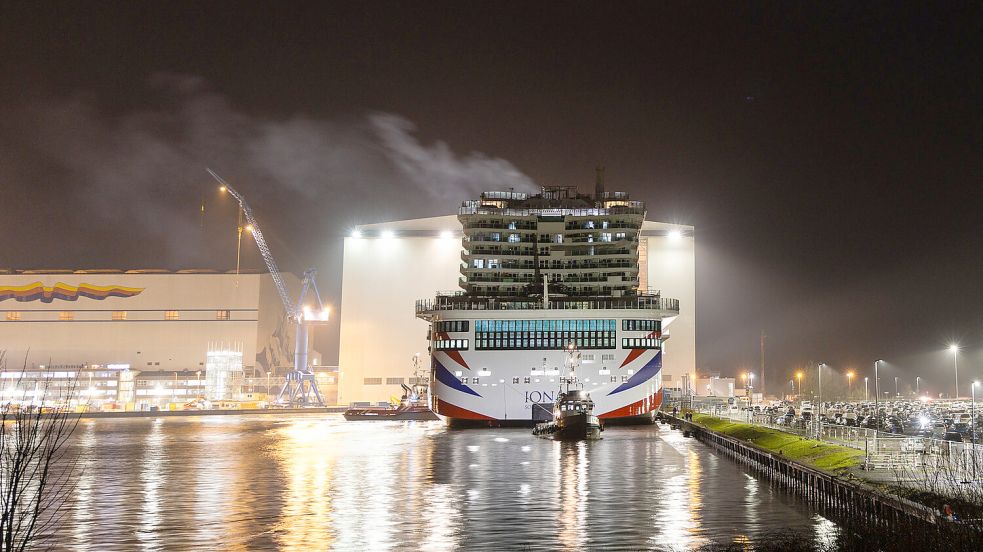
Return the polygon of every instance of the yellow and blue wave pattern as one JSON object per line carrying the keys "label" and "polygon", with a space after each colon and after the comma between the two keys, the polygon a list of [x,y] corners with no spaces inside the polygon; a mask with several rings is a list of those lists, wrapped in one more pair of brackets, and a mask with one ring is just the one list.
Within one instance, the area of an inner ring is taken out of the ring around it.
{"label": "yellow and blue wave pattern", "polygon": [[0,302],[10,299],[20,302],[40,301],[44,303],[52,303],[55,299],[67,301],[76,301],[81,297],[97,300],[103,300],[109,297],[117,297],[126,298],[135,296],[141,293],[145,288],[134,288],[115,285],[105,286],[100,286],[84,283],[74,286],[59,282],[52,286],[44,286],[42,282],[36,282],[23,286],[0,286]]}

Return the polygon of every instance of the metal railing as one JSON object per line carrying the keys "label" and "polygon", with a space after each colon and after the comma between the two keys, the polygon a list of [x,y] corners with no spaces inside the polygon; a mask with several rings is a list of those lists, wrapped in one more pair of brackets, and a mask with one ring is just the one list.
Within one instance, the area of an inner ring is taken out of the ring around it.
{"label": "metal railing", "polygon": [[899,435],[862,427],[848,426],[819,421],[803,422],[798,417],[791,424],[777,423],[777,419],[785,417],[745,411],[735,411],[718,405],[693,404],[693,408],[698,411],[738,422],[755,424],[808,438],[865,451],[865,469],[903,469],[911,475],[918,472],[926,473],[943,470],[969,480],[978,480],[983,474],[983,444],[955,442],[929,437]]}
{"label": "metal railing", "polygon": [[679,314],[679,300],[648,295],[603,298],[591,297],[568,297],[549,301],[545,308],[541,299],[525,296],[504,294],[493,297],[483,297],[466,295],[460,291],[445,295],[439,295],[434,299],[425,299],[416,301],[416,315],[421,315],[433,312],[458,310],[469,311],[510,310],[584,310],[603,309],[626,310],[642,310],[655,311],[658,316],[674,316]]}
{"label": "metal railing", "polygon": [[465,204],[459,210],[459,215],[489,215],[522,217],[533,216],[572,216],[577,217],[627,215],[644,215],[646,211],[643,202],[632,201],[630,206],[613,206],[605,208],[558,208],[528,209],[498,208],[493,206],[476,204]]}

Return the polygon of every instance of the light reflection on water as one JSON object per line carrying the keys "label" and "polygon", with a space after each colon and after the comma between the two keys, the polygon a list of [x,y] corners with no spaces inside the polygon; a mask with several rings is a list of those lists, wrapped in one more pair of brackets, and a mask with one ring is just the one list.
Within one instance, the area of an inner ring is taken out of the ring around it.
{"label": "light reflection on water", "polygon": [[674,431],[654,426],[608,429],[600,442],[559,442],[533,437],[527,429],[449,430],[438,422],[346,422],[338,415],[305,415],[278,421],[271,416],[230,416],[82,421],[73,440],[84,466],[64,529],[54,534],[55,548],[77,550],[428,550],[546,550],[621,549],[686,550],[711,541],[749,543],[771,532],[797,530],[827,543],[836,526],[793,498],[742,472],[737,465]]}

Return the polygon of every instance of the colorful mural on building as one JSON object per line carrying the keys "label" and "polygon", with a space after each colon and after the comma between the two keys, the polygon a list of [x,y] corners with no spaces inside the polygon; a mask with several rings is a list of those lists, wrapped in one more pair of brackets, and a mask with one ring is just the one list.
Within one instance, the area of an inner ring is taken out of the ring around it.
{"label": "colorful mural on building", "polygon": [[108,286],[100,286],[84,283],[74,286],[59,282],[52,286],[44,286],[41,281],[22,286],[0,286],[0,302],[10,299],[20,302],[29,302],[39,300],[44,303],[52,303],[55,299],[67,301],[76,301],[81,297],[97,300],[103,300],[109,297],[129,298],[138,295],[146,288],[135,288],[112,285]]}

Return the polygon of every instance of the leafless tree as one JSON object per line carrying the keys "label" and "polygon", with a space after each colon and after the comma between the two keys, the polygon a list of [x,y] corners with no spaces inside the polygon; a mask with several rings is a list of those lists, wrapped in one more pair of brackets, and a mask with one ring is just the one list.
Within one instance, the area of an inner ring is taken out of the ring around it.
{"label": "leafless tree", "polygon": [[[74,489],[79,457],[70,452],[68,442],[78,423],[79,417],[71,411],[70,403],[77,391],[77,377],[57,389],[49,389],[51,378],[39,378],[30,399],[22,385],[27,366],[26,358],[19,376],[6,380],[18,382],[20,400],[15,402],[9,395],[0,402],[0,552],[22,551],[39,547],[59,525],[64,515],[66,502]],[[0,350],[0,373],[6,372],[6,355]],[[54,391],[55,398],[48,404],[49,391]]]}

